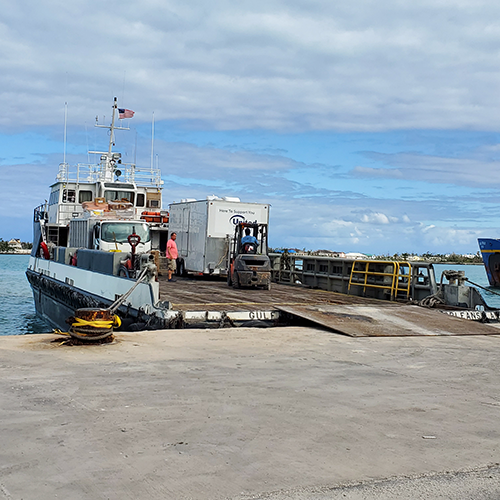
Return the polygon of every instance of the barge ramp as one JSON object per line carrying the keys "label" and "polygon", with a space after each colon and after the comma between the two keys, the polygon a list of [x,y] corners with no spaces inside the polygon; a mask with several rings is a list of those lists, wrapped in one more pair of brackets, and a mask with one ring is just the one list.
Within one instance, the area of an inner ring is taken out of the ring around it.
{"label": "barge ramp", "polygon": [[420,336],[461,335],[499,335],[500,331],[499,325],[476,322],[448,315],[446,311],[426,308],[413,304],[367,298],[302,286],[273,283],[270,291],[258,289],[236,289],[229,287],[225,281],[202,278],[179,278],[174,282],[169,282],[160,276],[160,295],[169,300],[169,307],[183,316],[186,327],[193,326],[198,322],[206,324],[211,322],[217,326],[230,326],[233,322],[240,326],[269,326],[283,324],[317,324],[334,332],[354,337]]}

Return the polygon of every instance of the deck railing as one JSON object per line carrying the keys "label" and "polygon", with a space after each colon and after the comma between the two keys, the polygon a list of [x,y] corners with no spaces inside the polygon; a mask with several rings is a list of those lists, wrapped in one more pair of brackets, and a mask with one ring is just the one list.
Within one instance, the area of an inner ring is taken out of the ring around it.
{"label": "deck railing", "polygon": [[[368,288],[382,289],[385,294],[390,295],[390,301],[399,298],[404,298],[409,299],[410,295],[411,273],[411,266],[408,262],[388,261],[366,260],[357,260],[352,264],[348,289],[348,293],[352,293],[355,287],[361,287],[363,296]],[[405,273],[405,269],[409,270]]]}
{"label": "deck railing", "polygon": [[[81,163],[71,166],[67,163],[61,163],[59,166],[59,171],[56,179],[62,182],[91,183],[97,182],[105,179],[105,168],[104,164],[87,164]],[[120,171],[119,181],[130,183],[135,183],[142,186],[158,187],[162,185],[161,173],[160,169],[155,168],[139,167],[134,164],[119,163],[116,168]]]}
{"label": "deck railing", "polygon": [[412,300],[419,300],[438,291],[432,264],[418,261],[413,263],[393,261],[362,260],[336,257],[316,256],[286,253],[274,253],[270,255],[272,266],[272,277],[275,282],[290,284],[298,284],[309,287],[335,292],[391,300],[397,299]]}

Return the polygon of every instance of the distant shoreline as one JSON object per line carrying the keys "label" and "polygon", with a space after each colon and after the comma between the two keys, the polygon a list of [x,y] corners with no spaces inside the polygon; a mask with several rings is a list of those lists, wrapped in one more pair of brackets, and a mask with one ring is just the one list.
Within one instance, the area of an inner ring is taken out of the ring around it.
{"label": "distant shoreline", "polygon": [[[441,264],[446,265],[444,264],[455,265],[478,265],[480,266],[485,265],[481,262],[465,262],[467,263],[444,261],[438,261],[423,259],[418,260],[418,262],[424,262],[432,264]],[[30,255],[32,250],[27,250],[20,252],[19,251],[13,252],[8,252],[0,251],[0,255]],[[368,259],[371,260],[378,260],[376,259]],[[410,263],[413,261],[409,261]]]}
{"label": "distant shoreline", "polygon": [[471,263],[473,262],[463,263],[456,262],[440,261],[435,262],[433,261],[425,261],[423,262],[428,262],[434,264],[447,265],[445,264],[454,265],[469,265],[482,266],[485,264],[481,263]]}
{"label": "distant shoreline", "polygon": [[[431,264],[448,265],[465,265],[482,266],[485,265],[481,262],[459,262],[441,261],[437,261],[425,259],[421,259],[417,262],[423,262]],[[26,249],[28,250],[20,252],[18,251],[14,252],[10,252],[0,251],[0,255],[31,255],[31,249]],[[368,259],[376,261],[378,259]],[[406,261],[408,262],[412,263],[412,261]],[[395,260],[398,261],[400,260]]]}

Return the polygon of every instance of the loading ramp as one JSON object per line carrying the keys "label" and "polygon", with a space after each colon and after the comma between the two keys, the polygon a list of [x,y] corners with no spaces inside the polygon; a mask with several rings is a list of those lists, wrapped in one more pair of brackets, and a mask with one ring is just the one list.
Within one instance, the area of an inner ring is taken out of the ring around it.
{"label": "loading ramp", "polygon": [[[197,278],[178,278],[176,282],[170,283],[160,277],[160,291],[163,300],[168,300],[172,310],[177,311],[185,318],[187,327],[192,322],[228,325],[232,323],[238,326],[250,321],[267,326],[282,324],[295,324],[299,322],[309,321],[338,333],[354,337],[389,336],[483,335],[493,335],[500,334],[500,328],[492,324],[486,324],[450,316],[440,311],[392,301],[386,301],[309,288],[298,285],[288,285],[273,283],[270,291],[258,289],[236,289],[229,287],[225,281],[201,277]],[[227,318],[227,323],[221,323],[221,318]]]}
{"label": "loading ramp", "polygon": [[357,305],[342,305],[332,304],[289,306],[278,306],[279,310],[312,322],[342,334],[355,337],[443,336],[470,335],[500,335],[500,328],[491,324],[487,324],[466,320],[449,315],[445,311],[404,304],[388,304],[366,305],[361,303]]}

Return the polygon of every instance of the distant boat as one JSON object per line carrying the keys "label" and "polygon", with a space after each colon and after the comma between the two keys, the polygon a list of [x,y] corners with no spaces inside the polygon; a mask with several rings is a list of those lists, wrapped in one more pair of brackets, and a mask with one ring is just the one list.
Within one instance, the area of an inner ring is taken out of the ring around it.
{"label": "distant boat", "polygon": [[500,239],[479,238],[478,241],[480,250],[485,267],[490,286],[496,287],[500,287]]}

